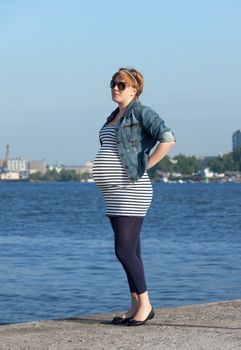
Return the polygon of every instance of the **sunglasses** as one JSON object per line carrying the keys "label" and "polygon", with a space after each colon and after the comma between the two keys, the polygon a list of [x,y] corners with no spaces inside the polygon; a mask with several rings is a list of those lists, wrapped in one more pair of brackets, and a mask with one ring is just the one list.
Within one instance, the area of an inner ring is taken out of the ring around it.
{"label": "sunglasses", "polygon": [[110,88],[113,89],[116,85],[118,89],[118,90],[122,91],[126,89],[126,87],[130,86],[125,82],[119,81],[121,82],[116,82],[115,80],[111,80],[110,83]]}

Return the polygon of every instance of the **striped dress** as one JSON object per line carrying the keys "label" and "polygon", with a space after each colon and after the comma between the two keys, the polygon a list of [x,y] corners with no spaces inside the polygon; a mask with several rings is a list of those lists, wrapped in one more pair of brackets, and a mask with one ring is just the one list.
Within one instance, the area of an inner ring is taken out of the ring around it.
{"label": "striped dress", "polygon": [[115,131],[115,125],[105,125],[100,131],[100,138],[102,145],[95,159],[93,167],[93,179],[103,194],[106,206],[106,216],[145,216],[148,209],[151,203],[153,193],[152,184],[146,171],[141,178],[134,183],[130,181],[121,162],[116,144]]}

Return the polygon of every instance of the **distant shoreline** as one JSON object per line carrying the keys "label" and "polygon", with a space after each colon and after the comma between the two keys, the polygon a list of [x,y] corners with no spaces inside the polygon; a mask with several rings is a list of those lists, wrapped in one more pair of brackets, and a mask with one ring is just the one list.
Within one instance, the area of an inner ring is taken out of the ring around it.
{"label": "distant shoreline", "polygon": [[[237,181],[238,180],[234,181],[224,180],[226,181],[218,180],[212,180],[214,179],[206,181],[206,180],[195,181],[181,180],[174,181],[172,180],[166,182],[166,181],[155,180],[151,180],[152,183],[173,184],[218,184],[216,183],[223,184],[241,184],[241,180]],[[77,181],[71,180],[67,181],[53,180],[36,180],[24,179],[20,179],[18,180],[0,180],[0,183],[80,183],[84,184],[88,183],[91,184],[95,184],[94,181]]]}

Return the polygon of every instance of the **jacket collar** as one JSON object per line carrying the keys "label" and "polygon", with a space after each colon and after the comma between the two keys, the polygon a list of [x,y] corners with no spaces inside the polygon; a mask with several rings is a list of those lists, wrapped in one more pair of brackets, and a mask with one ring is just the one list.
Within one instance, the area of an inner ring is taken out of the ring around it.
{"label": "jacket collar", "polygon": [[136,105],[140,104],[139,100],[132,100],[134,101],[130,102],[131,103],[127,106],[123,115],[123,117],[127,117],[131,114],[132,110],[136,107]]}
{"label": "jacket collar", "polygon": [[[125,118],[123,117],[128,117],[131,113],[132,111],[136,106],[141,104],[139,100],[134,100],[129,103],[129,104],[126,108],[122,117]],[[111,122],[114,118],[118,112],[119,111],[119,107],[117,107],[110,115],[107,119],[107,123]]]}

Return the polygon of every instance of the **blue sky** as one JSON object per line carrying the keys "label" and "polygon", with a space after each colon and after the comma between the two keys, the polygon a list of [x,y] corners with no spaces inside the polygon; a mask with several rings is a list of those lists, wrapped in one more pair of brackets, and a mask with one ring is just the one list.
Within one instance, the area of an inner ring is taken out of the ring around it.
{"label": "blue sky", "polygon": [[145,77],[144,91],[140,99],[142,103],[155,109],[159,114],[174,131],[178,142],[171,152],[172,156],[181,153],[188,155],[216,155],[222,152],[230,152],[232,132],[241,128],[241,20],[241,2],[237,0],[210,0],[190,1],[186,0],[112,1],[43,0],[39,1],[21,0],[0,0],[0,158],[4,157],[5,145],[10,144],[12,157],[20,156],[27,159],[46,159],[47,163],[70,164],[84,164],[88,159],[93,160],[99,148],[98,132],[105,119],[116,106],[110,98],[109,82],[112,75],[119,67],[125,66],[138,68]]}

